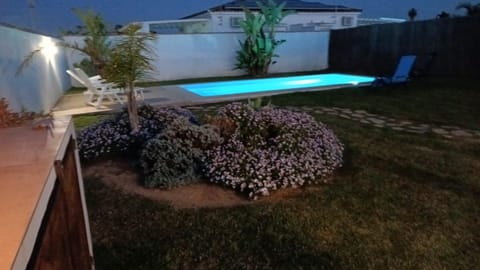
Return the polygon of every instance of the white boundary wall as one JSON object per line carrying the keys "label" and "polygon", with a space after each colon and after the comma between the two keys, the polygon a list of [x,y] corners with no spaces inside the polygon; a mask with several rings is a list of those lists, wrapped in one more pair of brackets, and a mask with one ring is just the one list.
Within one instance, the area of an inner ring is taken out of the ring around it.
{"label": "white boundary wall", "polygon": [[26,55],[48,42],[52,45],[59,40],[46,36],[28,32],[0,24],[0,97],[6,98],[9,103],[9,108],[13,111],[18,112],[24,110],[38,112],[49,112],[64,92],[70,88],[70,82],[65,71],[67,67],[67,63],[65,53],[63,48],[55,48],[56,52],[49,55],[42,53],[37,54],[29,66],[27,67],[17,76],[16,72],[21,63]]}
{"label": "white boundary wall", "polygon": [[[157,55],[155,63],[156,70],[152,78],[146,79],[151,81],[173,80],[191,78],[245,75],[243,70],[234,70],[236,62],[236,51],[240,49],[239,40],[244,40],[244,33],[217,33],[213,34],[189,34],[157,35],[157,39],[152,43]],[[287,40],[277,48],[278,57],[273,59],[278,62],[270,67],[270,73],[276,73],[321,70],[328,68],[328,54],[329,32],[278,32],[275,38]],[[67,53],[68,62],[70,66],[81,61],[82,57],[77,53]],[[66,36],[64,41],[81,45],[84,41],[82,36]]]}

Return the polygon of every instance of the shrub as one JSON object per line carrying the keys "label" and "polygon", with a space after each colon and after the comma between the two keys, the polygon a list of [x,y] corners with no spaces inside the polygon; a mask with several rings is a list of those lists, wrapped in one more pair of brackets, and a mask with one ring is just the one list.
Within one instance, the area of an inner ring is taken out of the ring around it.
{"label": "shrub", "polygon": [[137,154],[139,149],[150,139],[157,135],[170,123],[179,117],[187,119],[192,123],[198,123],[197,119],[187,110],[180,108],[155,108],[148,105],[144,105],[138,108],[140,123],[140,131],[132,134],[129,122],[128,114],[125,110],[116,114],[111,118],[107,119],[83,129],[78,136],[78,143],[80,155],[83,159],[89,160],[103,156],[115,154]]}
{"label": "shrub", "polygon": [[102,121],[85,128],[78,134],[78,145],[80,157],[86,160],[89,160],[110,154],[124,153],[129,151],[131,145],[133,144],[134,140],[130,133],[129,127],[118,122],[113,119],[106,119]]}
{"label": "shrub", "polygon": [[226,138],[224,143],[207,152],[205,174],[212,182],[220,183],[235,189],[248,193],[249,197],[254,199],[259,195],[268,195],[270,191],[280,188],[302,186],[308,183],[316,183],[324,181],[325,177],[342,164],[342,158],[343,146],[332,131],[323,124],[318,122],[311,115],[280,109],[266,108],[256,111],[246,105],[235,103],[225,106],[219,110],[219,116],[231,118],[237,125],[237,129],[231,136]]}
{"label": "shrub", "polygon": [[141,153],[140,160],[144,173],[144,185],[147,187],[153,187],[170,188],[182,185],[196,181],[200,178],[201,169],[205,151],[214,147],[221,143],[221,139],[217,132],[210,126],[202,126],[194,125],[185,118],[177,118],[169,124],[165,130],[155,138],[148,141],[143,149]]}

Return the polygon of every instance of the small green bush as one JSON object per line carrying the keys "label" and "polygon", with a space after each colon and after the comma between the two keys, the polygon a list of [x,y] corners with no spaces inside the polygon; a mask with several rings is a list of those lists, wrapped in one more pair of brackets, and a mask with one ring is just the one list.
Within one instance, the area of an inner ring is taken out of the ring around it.
{"label": "small green bush", "polygon": [[140,160],[144,175],[144,186],[149,187],[171,188],[194,182],[201,178],[202,166],[202,161],[206,150],[211,149],[220,144],[222,140],[214,128],[208,125],[202,126],[194,125],[185,118],[176,118],[161,134],[147,142],[141,153]]}

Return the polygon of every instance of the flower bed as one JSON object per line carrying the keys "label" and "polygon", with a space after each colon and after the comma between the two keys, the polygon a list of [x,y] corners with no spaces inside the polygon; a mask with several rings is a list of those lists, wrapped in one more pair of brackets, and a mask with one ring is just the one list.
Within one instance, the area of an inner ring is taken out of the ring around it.
{"label": "flower bed", "polygon": [[270,191],[280,188],[304,186],[304,184],[325,181],[325,176],[342,165],[342,158],[343,146],[332,131],[323,124],[318,122],[311,116],[305,113],[299,113],[281,109],[265,108],[256,111],[247,105],[234,103],[219,109],[219,117],[230,119],[236,123],[236,131],[225,139],[225,143],[207,152],[205,161],[206,165],[205,174],[209,180],[247,193],[250,198],[255,198],[259,195],[268,195]]}
{"label": "flower bed", "polygon": [[281,188],[302,186],[306,184],[324,182],[327,175],[342,165],[343,146],[333,132],[306,113],[293,112],[288,110],[265,107],[257,110],[245,104],[233,103],[220,108],[218,114],[208,120],[209,125],[199,125],[197,120],[189,111],[177,108],[156,109],[149,106],[142,106],[139,111],[141,129],[138,133],[131,133],[126,112],[119,113],[114,117],[84,129],[79,135],[78,141],[81,157],[85,159],[92,159],[102,156],[114,154],[133,154],[139,159],[144,178],[142,183],[147,187],[169,188],[190,183],[203,177],[214,183],[220,184],[248,194],[249,198],[255,199],[260,195],[268,195],[271,191]]}

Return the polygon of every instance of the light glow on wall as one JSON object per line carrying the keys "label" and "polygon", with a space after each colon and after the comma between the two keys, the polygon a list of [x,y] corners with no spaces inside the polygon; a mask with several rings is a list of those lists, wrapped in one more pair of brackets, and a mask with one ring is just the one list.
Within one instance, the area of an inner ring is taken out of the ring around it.
{"label": "light glow on wall", "polygon": [[51,39],[47,37],[43,37],[42,40],[43,41],[39,44],[42,53],[48,61],[53,60],[54,56],[58,53],[58,49],[55,43]]}

